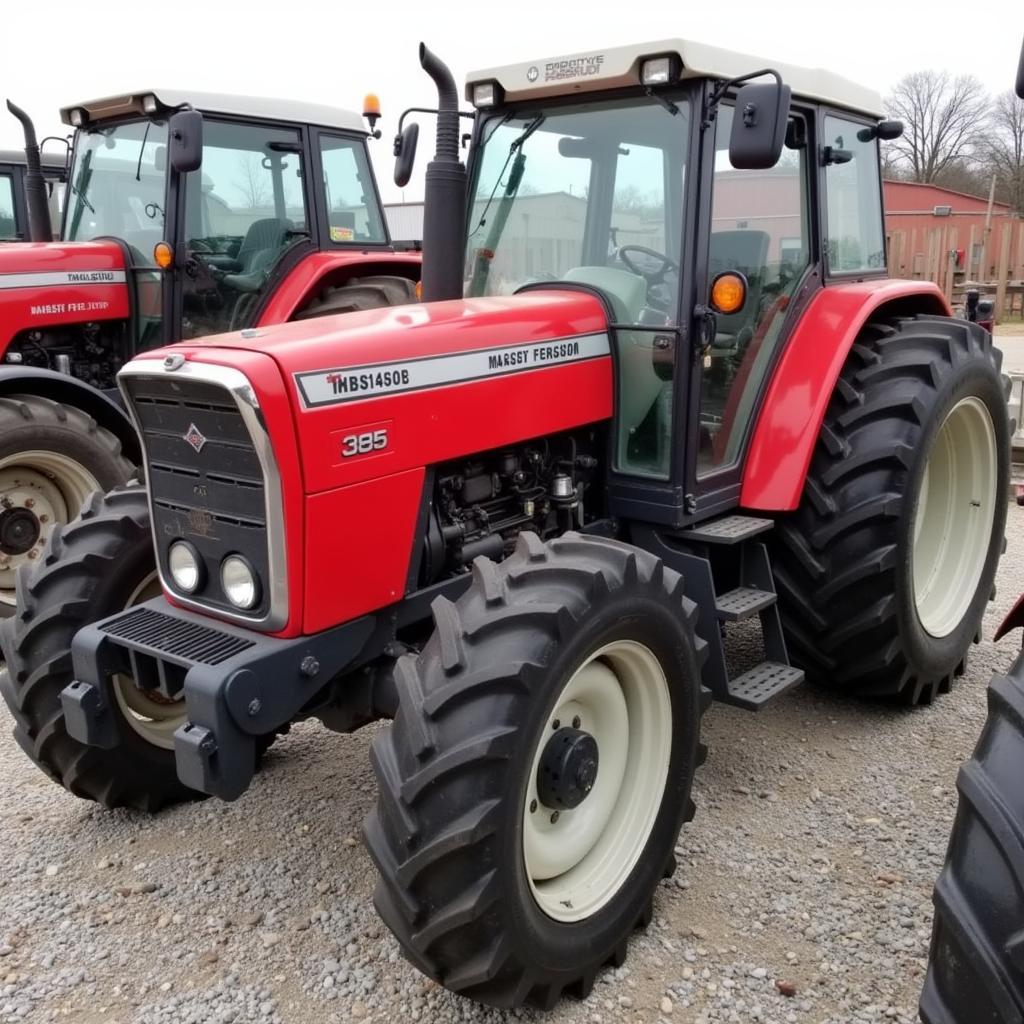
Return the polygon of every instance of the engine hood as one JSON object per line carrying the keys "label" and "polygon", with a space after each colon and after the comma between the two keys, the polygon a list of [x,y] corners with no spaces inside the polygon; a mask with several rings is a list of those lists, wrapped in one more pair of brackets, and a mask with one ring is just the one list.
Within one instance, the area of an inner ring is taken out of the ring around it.
{"label": "engine hood", "polygon": [[125,260],[120,246],[114,241],[69,243],[54,242],[24,243],[0,247],[0,345],[5,345],[21,331],[86,321],[123,318],[129,315]]}
{"label": "engine hood", "polygon": [[[272,360],[279,370],[299,439],[299,451],[307,491],[316,492],[609,418],[612,406],[611,345],[605,308],[599,299],[585,292],[544,290],[516,296],[458,300],[374,310],[219,335],[144,354],[150,360],[176,352],[191,360],[245,368],[257,357]],[[342,452],[350,438],[378,432],[379,447],[372,451]]]}

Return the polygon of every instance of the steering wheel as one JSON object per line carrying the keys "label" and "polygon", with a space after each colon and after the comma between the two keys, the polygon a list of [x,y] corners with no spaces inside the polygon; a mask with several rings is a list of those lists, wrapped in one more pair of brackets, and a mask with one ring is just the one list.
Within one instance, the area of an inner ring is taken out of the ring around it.
{"label": "steering wheel", "polygon": [[[617,255],[624,265],[633,273],[645,279],[651,287],[662,283],[668,273],[679,270],[679,265],[667,256],[652,249],[641,245],[625,245],[618,248]],[[661,264],[660,269],[654,272],[649,273],[642,270],[627,256],[630,251],[652,258]]]}

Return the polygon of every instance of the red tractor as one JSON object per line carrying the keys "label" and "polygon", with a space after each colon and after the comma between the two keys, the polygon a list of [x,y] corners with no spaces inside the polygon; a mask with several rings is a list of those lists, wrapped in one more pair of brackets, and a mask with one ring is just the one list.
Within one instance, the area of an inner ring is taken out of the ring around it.
{"label": "red tractor", "polygon": [[[421,262],[418,253],[392,251],[367,152],[367,129],[356,113],[315,104],[155,90],[83,103],[62,110],[63,120],[75,129],[61,239],[54,243],[42,177],[34,164],[26,168],[25,189],[31,244],[0,247],[0,605],[0,615],[13,611],[16,568],[38,558],[53,527],[73,520],[90,492],[108,489],[133,477],[142,458],[137,436],[115,388],[116,372],[138,352],[181,339],[412,300]],[[26,130],[26,153],[38,155],[31,120],[12,106]],[[380,110],[372,104],[367,113],[374,122]]]}
{"label": "red tractor", "polygon": [[[622,964],[632,930],[650,920],[657,884],[673,872],[678,830],[694,813],[690,784],[704,756],[700,717],[712,699],[757,711],[807,677],[839,693],[918,704],[949,688],[977,637],[1004,539],[1010,434],[999,357],[986,330],[955,317],[934,285],[886,278],[878,140],[898,134],[876,95],[828,72],[782,67],[688,41],[659,41],[475,72],[466,89],[477,110],[468,171],[460,164],[458,95],[449,71],[424,47],[420,59],[439,89],[438,151],[426,170],[423,303],[189,341],[131,360],[117,378],[141,437],[148,486],[97,496],[19,581],[18,610],[0,634],[9,672],[0,682],[23,750],[52,777],[81,798],[151,809],[206,793],[233,800],[244,793],[276,733],[311,716],[338,732],[392,718],[372,744],[380,799],[364,833],[380,875],[375,905],[413,965],[451,990],[492,1005],[554,1004],[564,992],[586,995],[604,964]],[[763,632],[763,661],[742,667],[726,663],[722,627],[756,616]],[[409,124],[397,142],[400,180],[410,171],[417,129]]]}

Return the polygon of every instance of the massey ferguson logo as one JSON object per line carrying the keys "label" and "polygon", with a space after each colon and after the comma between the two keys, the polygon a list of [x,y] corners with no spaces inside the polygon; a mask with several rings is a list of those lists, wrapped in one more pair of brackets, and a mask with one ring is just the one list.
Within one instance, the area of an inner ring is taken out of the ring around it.
{"label": "massey ferguson logo", "polygon": [[539,70],[537,66],[533,65],[528,69],[527,74],[527,78],[530,83],[535,82],[539,76]]}
{"label": "massey ferguson logo", "polygon": [[199,430],[194,423],[190,423],[188,430],[182,437],[198,454],[207,442],[207,439]]}

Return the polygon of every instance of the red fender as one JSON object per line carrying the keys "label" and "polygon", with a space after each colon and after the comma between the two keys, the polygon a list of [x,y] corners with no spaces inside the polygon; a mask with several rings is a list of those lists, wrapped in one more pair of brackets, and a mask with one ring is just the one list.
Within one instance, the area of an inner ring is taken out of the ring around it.
{"label": "red fender", "polygon": [[816,293],[793,332],[772,377],[755,427],[742,478],[740,504],[746,509],[769,511],[789,511],[798,507],[813,452],[831,395],[847,357],[862,327],[880,307],[896,302],[894,312],[953,315],[942,290],[930,282],[883,279],[828,286]]}
{"label": "red fender", "polygon": [[1020,627],[1024,627],[1024,595],[1022,595],[995,633],[994,640],[998,641],[1009,632]]}
{"label": "red fender", "polygon": [[277,287],[259,318],[259,326],[288,322],[310,293],[320,287],[329,277],[338,281],[373,274],[392,274],[403,276],[403,268],[416,268],[411,276],[418,280],[422,254],[414,252],[331,250],[312,253],[291,269]]}

